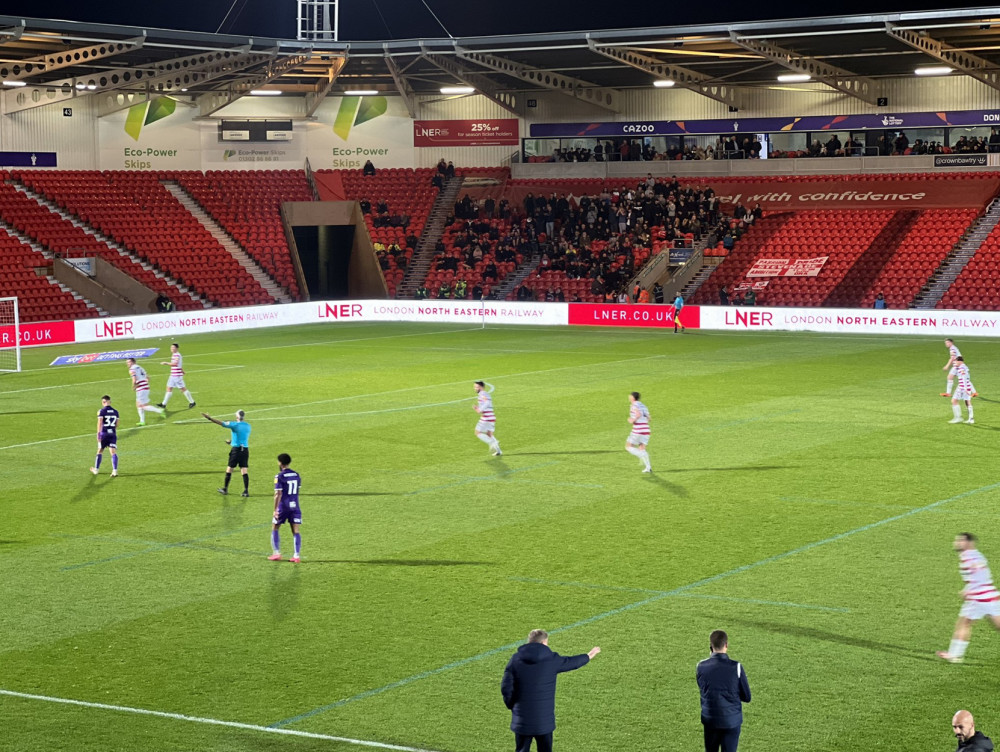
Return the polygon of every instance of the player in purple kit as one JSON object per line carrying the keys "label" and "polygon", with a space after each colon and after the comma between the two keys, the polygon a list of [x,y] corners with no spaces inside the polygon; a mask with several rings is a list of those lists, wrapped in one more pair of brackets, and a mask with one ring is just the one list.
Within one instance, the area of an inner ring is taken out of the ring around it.
{"label": "player in purple kit", "polygon": [[104,449],[109,447],[112,458],[112,468],[111,477],[117,477],[118,461],[116,441],[117,441],[117,425],[120,417],[118,412],[111,404],[111,397],[105,394],[102,398],[102,408],[98,411],[97,432],[97,440],[98,446],[95,463],[90,469],[93,474],[97,476],[101,462]]}
{"label": "player in purple kit", "polygon": [[291,527],[294,543],[294,554],[289,560],[294,563],[300,563],[301,539],[299,531],[301,520],[301,510],[299,506],[298,495],[300,491],[301,478],[298,473],[290,468],[291,458],[287,453],[278,454],[279,472],[275,477],[275,503],[271,538],[273,554],[267,558],[272,561],[281,560],[280,547],[280,525],[287,521]]}

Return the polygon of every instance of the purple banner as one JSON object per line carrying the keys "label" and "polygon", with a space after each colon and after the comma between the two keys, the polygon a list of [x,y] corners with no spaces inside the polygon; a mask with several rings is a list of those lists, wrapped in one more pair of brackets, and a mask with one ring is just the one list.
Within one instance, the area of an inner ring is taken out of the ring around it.
{"label": "purple banner", "polygon": [[158,348],[150,348],[146,349],[139,349],[86,354],[67,356],[60,356],[53,361],[50,366],[73,364],[85,364],[101,362],[124,360],[128,358],[145,358],[150,357],[158,351]]}
{"label": "purple banner", "polygon": [[57,167],[57,153],[37,151],[33,152],[9,151],[0,151],[0,166],[5,167]]}
{"label": "purple banner", "polygon": [[794,131],[855,130],[867,130],[941,127],[1000,126],[1000,109],[947,112],[928,112],[888,114],[794,117],[740,118],[705,120],[601,122],[591,123],[540,123],[530,125],[530,138],[615,137],[697,134],[770,133]]}

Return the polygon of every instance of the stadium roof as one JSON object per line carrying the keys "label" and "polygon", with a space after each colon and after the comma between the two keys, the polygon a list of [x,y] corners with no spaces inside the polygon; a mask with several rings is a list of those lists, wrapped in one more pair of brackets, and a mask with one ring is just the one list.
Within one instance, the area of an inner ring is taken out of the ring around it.
{"label": "stadium roof", "polygon": [[955,75],[970,75],[1000,90],[1000,7],[684,26],[392,41],[312,42],[0,16],[0,76],[7,113],[84,96],[97,96],[103,114],[155,95],[193,95],[205,116],[253,90],[267,89],[306,96],[308,115],[325,95],[363,89],[403,95],[412,103],[413,94],[439,94],[441,86],[465,84],[516,112],[519,97],[549,90],[561,91],[612,111],[619,110],[617,94],[627,88],[649,88],[655,79],[667,79],[720,101],[738,104],[740,92],[750,87],[778,86],[778,74],[811,74],[810,86],[830,86],[874,104],[880,78],[913,75],[917,67],[948,65]]}

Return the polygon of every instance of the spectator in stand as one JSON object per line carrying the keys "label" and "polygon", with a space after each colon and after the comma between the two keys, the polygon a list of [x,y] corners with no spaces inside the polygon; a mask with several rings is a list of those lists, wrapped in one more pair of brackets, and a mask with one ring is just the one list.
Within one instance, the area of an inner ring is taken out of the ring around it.
{"label": "spectator in stand", "polygon": [[650,291],[642,287],[637,298],[637,302],[641,304],[649,304],[651,299],[650,295]]}
{"label": "spectator in stand", "polygon": [[653,290],[653,299],[654,303],[658,304],[662,304],[664,301],[664,290],[662,286],[659,281],[654,283]]}
{"label": "spectator in stand", "polygon": [[360,208],[363,214],[369,214],[372,208],[371,203],[368,198],[362,198],[359,202]]}
{"label": "spectator in stand", "polygon": [[456,169],[452,162],[448,161],[445,174],[445,178],[454,178],[456,175]]}
{"label": "spectator in stand", "polygon": [[893,153],[897,155],[904,155],[909,147],[909,140],[904,132],[900,131],[894,141],[893,144],[894,149]]}
{"label": "spectator in stand", "polygon": [[160,313],[164,313],[174,311],[175,307],[171,300],[163,293],[161,292],[154,301],[155,305],[156,311]]}
{"label": "spectator in stand", "polygon": [[457,299],[464,299],[466,296],[467,287],[467,283],[464,279],[460,278],[455,283],[454,288],[453,297]]}
{"label": "spectator in stand", "polygon": [[990,153],[1000,152],[1000,133],[998,133],[998,129],[994,127],[995,128],[991,128],[991,133],[988,140],[988,149]]}
{"label": "spectator in stand", "polygon": [[428,299],[430,296],[429,290],[424,285],[420,285],[416,290],[415,299],[419,300]]}
{"label": "spectator in stand", "polygon": [[719,297],[720,305],[724,306],[728,306],[730,302],[728,288],[724,285],[719,288]]}
{"label": "spectator in stand", "polygon": [[371,160],[367,160],[363,168],[363,175],[367,177],[368,176],[376,176],[376,169],[374,165]]}
{"label": "spectator in stand", "polygon": [[436,168],[438,173],[443,177],[447,174],[447,163],[445,159],[441,158],[437,164]]}
{"label": "spectator in stand", "polygon": [[734,220],[740,220],[744,218],[747,214],[745,207],[738,201],[734,208],[733,215]]}
{"label": "spectator in stand", "polygon": [[483,288],[477,281],[472,288],[472,300],[481,300],[483,296]]}
{"label": "spectator in stand", "polygon": [[440,172],[436,172],[431,179],[431,184],[439,190],[443,188],[443,176]]}
{"label": "spectator in stand", "polygon": [[883,293],[879,292],[873,304],[873,309],[887,309],[887,302],[884,297]]}
{"label": "spectator in stand", "polygon": [[451,294],[451,290],[450,286],[447,281],[442,281],[439,288],[437,298],[440,299],[445,299],[449,298]]}
{"label": "spectator in stand", "polygon": [[756,293],[752,285],[747,289],[743,299],[743,306],[756,306]]}
{"label": "spectator in stand", "polygon": [[482,277],[484,282],[488,280],[496,283],[498,280],[498,270],[494,262],[490,261],[484,266]]}
{"label": "spectator in stand", "polygon": [[731,251],[735,244],[735,239],[732,232],[727,231],[727,232],[722,241],[723,246],[726,251]]}

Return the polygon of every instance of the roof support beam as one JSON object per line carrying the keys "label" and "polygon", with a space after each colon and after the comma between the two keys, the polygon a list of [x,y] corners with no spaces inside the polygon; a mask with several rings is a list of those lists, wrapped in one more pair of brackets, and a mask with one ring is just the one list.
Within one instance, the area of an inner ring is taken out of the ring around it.
{"label": "roof support beam", "polygon": [[456,46],[456,56],[462,59],[518,79],[523,82],[561,93],[583,102],[617,113],[621,112],[620,94],[617,90],[599,87],[592,83],[558,73],[543,70],[489,54],[469,50]]}
{"label": "roof support beam", "polygon": [[906,28],[893,26],[887,22],[886,34],[942,62],[996,90],[1000,90],[1000,71],[995,64],[972,53],[961,50],[931,37],[924,32]]}
{"label": "roof support beam", "polygon": [[620,47],[602,47],[588,39],[589,46],[593,52],[651,74],[661,79],[674,81],[675,85],[692,91],[719,102],[738,109],[743,105],[742,90],[720,82],[714,82],[712,77],[684,67],[672,64]]}
{"label": "roof support beam", "polygon": [[440,69],[450,74],[456,80],[476,89],[478,93],[489,99],[502,108],[516,115],[520,115],[517,106],[516,96],[512,93],[501,91],[487,76],[467,71],[450,58],[444,56],[425,53],[422,55],[426,60]]}
{"label": "roof support beam", "polygon": [[416,109],[414,93],[404,74],[396,64],[392,56],[388,54],[388,44],[384,46],[386,52],[385,61],[397,89],[406,106],[411,119],[416,119]]}
{"label": "roof support beam", "polygon": [[[199,116],[206,117],[246,95],[252,90],[259,88],[282,76],[310,60],[312,55],[302,54],[280,58],[270,57],[262,68],[226,85],[222,88],[213,90],[197,96],[196,101],[199,108]],[[249,63],[246,67],[250,67],[258,63]],[[272,49],[271,54],[277,51]]]}
{"label": "roof support beam", "polygon": [[811,79],[825,84],[839,91],[872,105],[876,105],[880,92],[880,86],[875,80],[861,76],[811,57],[804,56],[766,41],[758,39],[743,38],[731,30],[730,35],[732,42],[796,73],[809,75]]}
{"label": "roof support beam", "polygon": [[312,117],[319,106],[329,93],[340,73],[346,65],[348,58],[346,54],[342,57],[336,58],[328,68],[324,79],[313,92],[308,92],[305,97],[306,110],[305,117]]}
{"label": "roof support beam", "polygon": [[90,62],[130,52],[141,48],[145,41],[145,35],[134,38],[92,45],[48,54],[13,63],[7,62],[0,64],[0,80],[8,81],[24,79],[77,65],[85,65]]}
{"label": "roof support beam", "polygon": [[230,75],[244,68],[266,62],[273,56],[274,51],[254,53],[247,44],[241,47],[213,51],[152,63],[147,66],[100,71],[89,75],[63,79],[36,86],[28,86],[3,93],[6,114],[10,114],[35,107],[64,102],[83,96],[104,95],[99,106],[99,117],[130,106],[136,102],[129,102],[127,96],[112,97],[111,93],[125,88],[141,94],[147,98],[159,95],[177,94],[188,88],[225,75]]}

